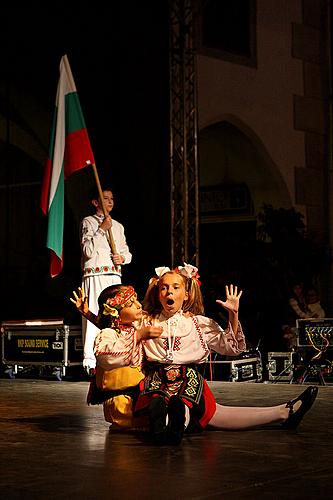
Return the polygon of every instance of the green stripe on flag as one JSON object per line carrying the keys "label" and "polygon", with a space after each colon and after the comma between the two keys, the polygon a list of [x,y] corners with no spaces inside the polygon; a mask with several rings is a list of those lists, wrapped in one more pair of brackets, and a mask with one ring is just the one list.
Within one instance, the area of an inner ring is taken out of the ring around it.
{"label": "green stripe on flag", "polygon": [[84,119],[79,100],[77,92],[66,94],[65,99],[65,125],[66,135],[67,135],[81,129],[86,128]]}
{"label": "green stripe on flag", "polygon": [[62,255],[63,238],[64,220],[64,168],[62,168],[59,179],[58,185],[51,205],[49,210],[48,219],[47,247],[55,252],[55,253],[60,259]]}

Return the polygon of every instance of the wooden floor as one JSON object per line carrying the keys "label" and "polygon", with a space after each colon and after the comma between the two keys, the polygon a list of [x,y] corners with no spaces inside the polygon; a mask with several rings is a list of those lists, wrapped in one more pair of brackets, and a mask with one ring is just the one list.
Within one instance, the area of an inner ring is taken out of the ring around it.
{"label": "wooden floor", "polygon": [[[5,500],[59,499],[150,499],[304,499],[333,498],[333,386],[320,386],[316,403],[296,431],[283,430],[279,425],[247,431],[206,431],[199,435],[186,436],[179,447],[157,447],[150,444],[144,435],[137,433],[112,433],[104,420],[102,406],[87,406],[85,400],[89,381],[79,381],[1,378],[0,382],[1,460],[0,466],[1,482],[1,498]],[[212,382],[211,386],[218,401],[228,405],[248,405],[263,406],[281,403],[301,393],[305,386],[290,384]]]}

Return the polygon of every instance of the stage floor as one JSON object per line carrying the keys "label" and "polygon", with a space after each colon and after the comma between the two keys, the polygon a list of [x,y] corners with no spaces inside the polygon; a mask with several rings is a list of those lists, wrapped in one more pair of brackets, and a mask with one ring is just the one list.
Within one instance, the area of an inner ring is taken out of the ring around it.
{"label": "stage floor", "polygon": [[[85,402],[88,386],[86,381],[52,381],[36,379],[0,379],[1,461],[0,465],[1,483],[1,496],[4,500],[21,499],[89,499],[93,500],[106,499],[243,499],[319,499],[332,497],[333,445],[333,386],[319,386],[319,393],[315,404],[296,431],[282,430],[279,426],[243,431],[206,431],[199,435],[186,436],[179,447],[158,447],[151,445],[138,433],[112,433],[104,420],[102,406],[87,406]],[[266,406],[281,403],[298,395],[305,387],[293,384],[211,382],[211,386],[218,401],[226,405],[249,406]]]}

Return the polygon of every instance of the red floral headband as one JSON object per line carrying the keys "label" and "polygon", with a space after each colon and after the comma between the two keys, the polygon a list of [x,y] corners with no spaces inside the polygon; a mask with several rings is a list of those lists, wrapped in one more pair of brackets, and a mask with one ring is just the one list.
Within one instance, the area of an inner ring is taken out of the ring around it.
{"label": "red floral headband", "polygon": [[120,290],[114,297],[107,299],[106,303],[110,306],[111,306],[115,307],[125,305],[136,293],[133,287],[132,286],[128,286],[125,290]]}

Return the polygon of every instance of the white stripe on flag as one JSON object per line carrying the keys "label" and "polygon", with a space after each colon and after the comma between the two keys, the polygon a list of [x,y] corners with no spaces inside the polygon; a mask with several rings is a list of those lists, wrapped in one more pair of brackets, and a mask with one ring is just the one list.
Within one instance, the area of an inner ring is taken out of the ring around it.
{"label": "white stripe on flag", "polygon": [[65,138],[66,134],[65,125],[65,96],[72,92],[76,92],[76,88],[68,60],[66,55],[62,57],[60,64],[60,77],[57,90],[56,103],[57,114],[55,138],[52,163],[53,163],[51,183],[50,186],[49,203],[48,207],[49,211],[57,189],[60,176],[63,166],[65,146]]}

